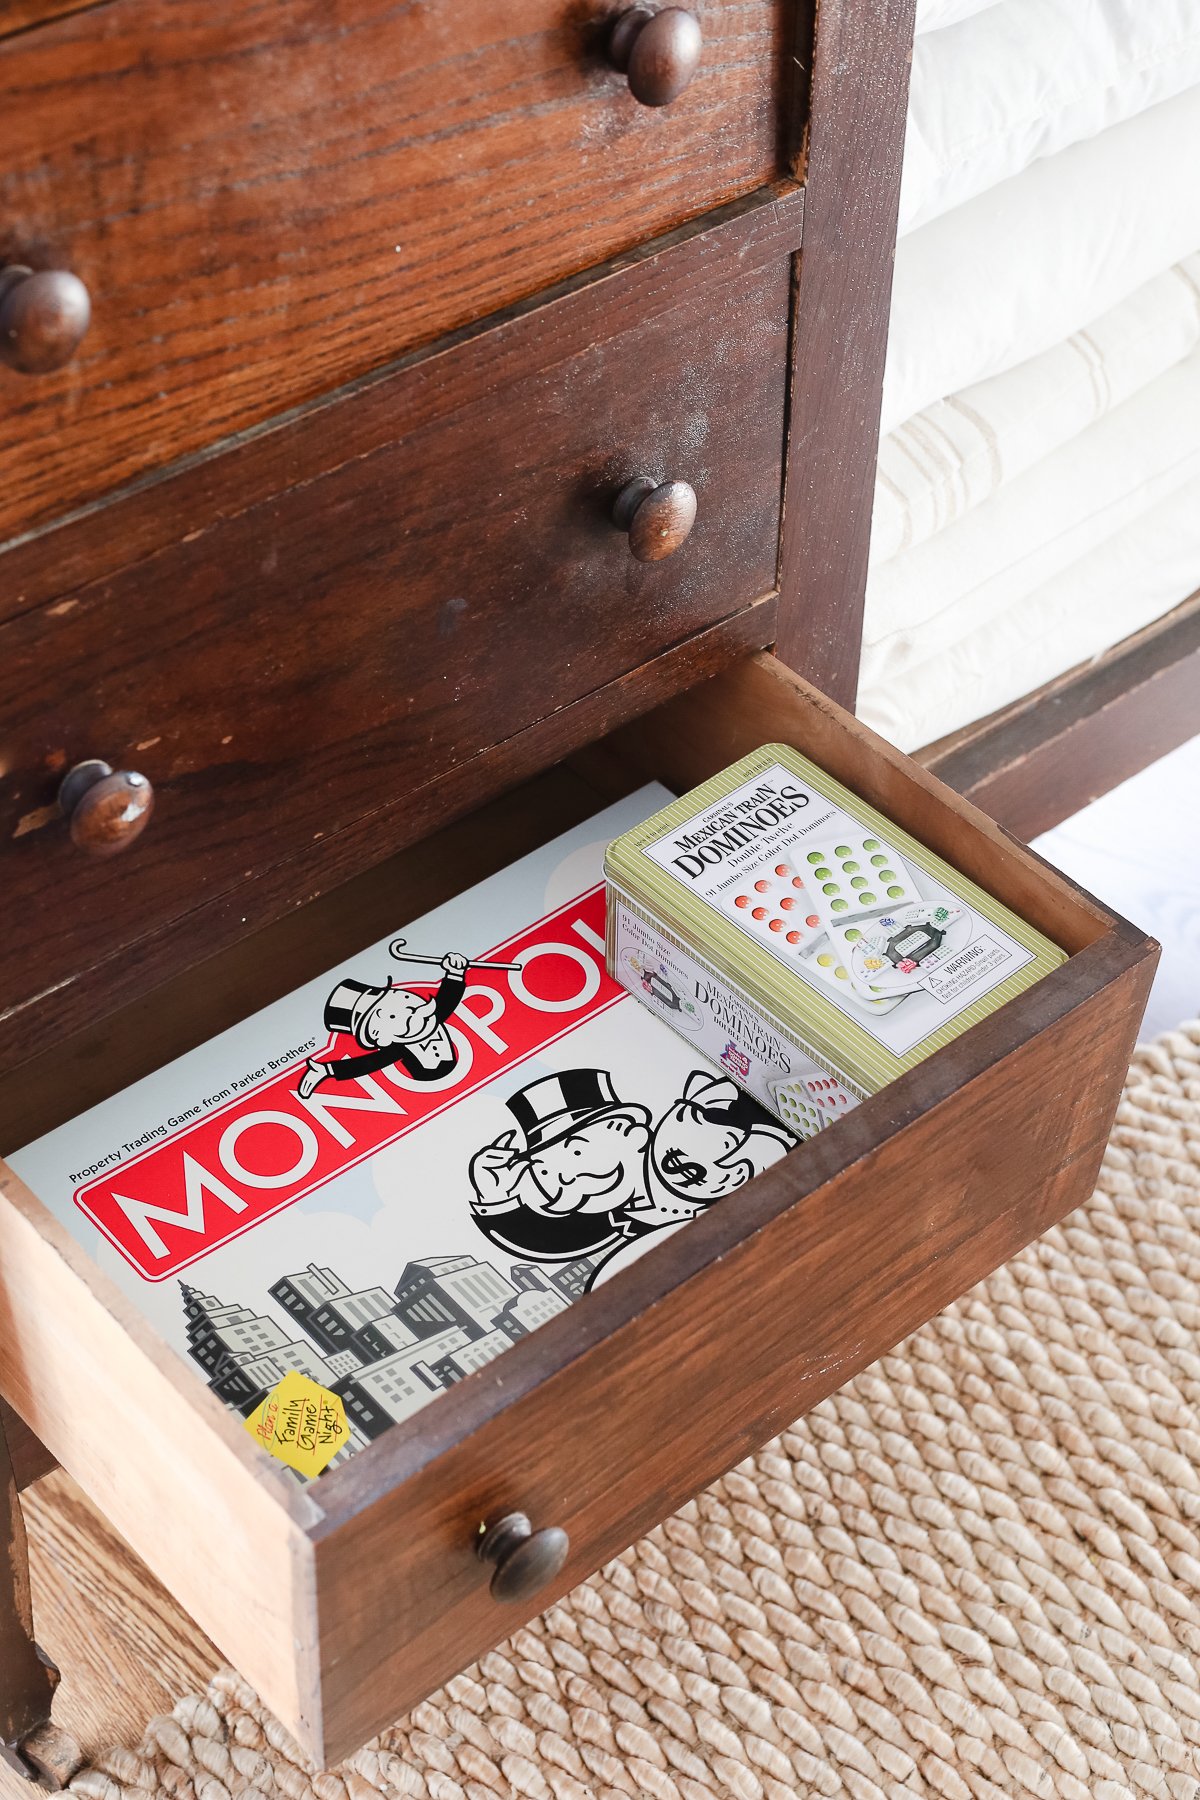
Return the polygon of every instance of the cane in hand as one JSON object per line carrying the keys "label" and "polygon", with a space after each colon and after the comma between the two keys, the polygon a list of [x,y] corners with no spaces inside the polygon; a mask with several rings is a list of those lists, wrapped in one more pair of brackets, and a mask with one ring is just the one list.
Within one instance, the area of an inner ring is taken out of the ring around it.
{"label": "cane in hand", "polygon": [[[389,954],[396,960],[408,963],[441,966],[443,956],[429,956],[411,952],[404,949],[407,940],[400,936],[389,945]],[[477,959],[468,959],[466,966],[470,967],[518,973],[523,965],[519,963],[494,961]]]}

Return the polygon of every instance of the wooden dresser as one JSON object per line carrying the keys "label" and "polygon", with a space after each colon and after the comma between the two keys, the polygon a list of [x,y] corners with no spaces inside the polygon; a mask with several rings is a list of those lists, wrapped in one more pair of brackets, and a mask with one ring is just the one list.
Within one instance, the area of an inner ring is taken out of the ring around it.
{"label": "wooden dresser", "polygon": [[[202,1384],[153,1340],[15,1177],[0,1172],[0,1390],[30,1430],[12,1433],[15,1485],[60,1460],[319,1761],[340,1757],[942,1306],[1090,1191],[1154,964],[1155,947],[852,719],[912,0],[821,0],[740,0],[631,11],[615,0],[257,0],[229,9],[193,0],[0,0],[0,894],[0,1152],[13,1149],[647,778],[687,786],[767,740],[791,740],[1072,951],[1064,967],[536,1334],[307,1490],[266,1460]],[[48,1713],[50,1681],[31,1648],[13,1489],[14,1592],[0,1594],[0,1736],[18,1757]],[[508,1558],[516,1604],[499,1605],[475,1551],[482,1528],[515,1511],[570,1535],[568,1562],[545,1586]]]}

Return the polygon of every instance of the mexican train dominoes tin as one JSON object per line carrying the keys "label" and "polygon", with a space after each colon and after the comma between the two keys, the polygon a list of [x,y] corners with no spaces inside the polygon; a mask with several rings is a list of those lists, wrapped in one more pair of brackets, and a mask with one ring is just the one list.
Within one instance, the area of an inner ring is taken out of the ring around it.
{"label": "mexican train dominoes tin", "polygon": [[607,958],[611,974],[803,1138],[955,1037],[1066,959],[1065,951],[795,749],[774,743],[756,751],[613,841],[607,853]]}

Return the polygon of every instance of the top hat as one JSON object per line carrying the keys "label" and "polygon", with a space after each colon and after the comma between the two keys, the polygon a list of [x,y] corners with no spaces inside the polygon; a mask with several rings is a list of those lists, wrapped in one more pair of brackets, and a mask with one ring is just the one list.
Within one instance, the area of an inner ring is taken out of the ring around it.
{"label": "top hat", "polygon": [[526,1141],[526,1154],[535,1154],[594,1120],[617,1112],[630,1113],[630,1107],[618,1098],[606,1070],[574,1069],[539,1079],[508,1098],[506,1105],[517,1121]]}
{"label": "top hat", "polygon": [[371,1010],[389,991],[387,987],[371,986],[352,979],[344,979],[328,998],[324,1010],[324,1022],[327,1029],[334,1032],[349,1033],[357,1038]]}

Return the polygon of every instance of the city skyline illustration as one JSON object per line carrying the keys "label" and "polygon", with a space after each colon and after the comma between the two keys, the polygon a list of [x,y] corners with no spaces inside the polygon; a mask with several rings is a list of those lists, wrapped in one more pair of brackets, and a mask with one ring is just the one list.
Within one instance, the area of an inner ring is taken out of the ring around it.
{"label": "city skyline illustration", "polygon": [[482,1258],[462,1253],[408,1260],[392,1290],[381,1285],[354,1290],[332,1268],[314,1262],[273,1282],[268,1292],[295,1332],[292,1336],[278,1319],[236,1301],[229,1302],[180,1280],[189,1353],[220,1400],[245,1419],[288,1373],[300,1372],[341,1398],[350,1428],[349,1442],[329,1466],[333,1467],[559,1313],[583,1293],[597,1263],[593,1257],[557,1264],[516,1264],[506,1274]]}

